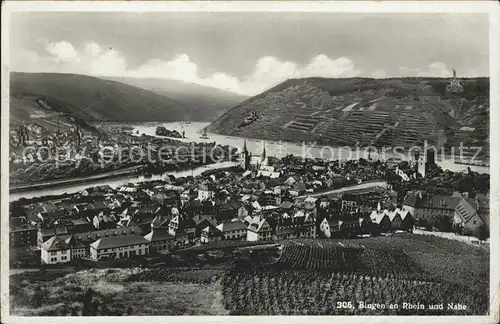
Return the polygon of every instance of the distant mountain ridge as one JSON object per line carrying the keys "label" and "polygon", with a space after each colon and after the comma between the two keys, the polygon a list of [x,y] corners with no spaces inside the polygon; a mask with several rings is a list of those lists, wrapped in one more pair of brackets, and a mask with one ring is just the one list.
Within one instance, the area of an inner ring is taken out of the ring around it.
{"label": "distant mountain ridge", "polygon": [[[225,135],[273,140],[300,141],[316,141],[321,144],[338,146],[373,145],[378,147],[387,146],[405,146],[422,145],[426,139],[431,143],[445,142],[449,145],[454,145],[457,140],[467,138],[470,143],[487,143],[489,134],[489,78],[462,79],[464,91],[458,94],[446,92],[446,87],[450,79],[428,78],[392,78],[386,79],[352,78],[333,79],[323,78],[289,79],[266,91],[243,102],[227,112],[208,126],[208,131]],[[471,127],[475,129],[463,135],[462,127]]]}
{"label": "distant mountain ridge", "polygon": [[109,77],[103,77],[103,79],[111,80],[127,84],[144,89],[152,91],[178,101],[187,106],[194,121],[210,121],[214,120],[231,108],[248,99],[248,97],[216,88],[175,80],[151,78],[131,78]]}
{"label": "distant mountain ridge", "polygon": [[84,75],[49,73],[23,73],[11,72],[10,77],[10,97],[16,100],[17,104],[10,107],[11,116],[21,118],[29,114],[31,103],[23,106],[23,102],[28,103],[42,99],[55,111],[67,114],[85,121],[118,121],[131,122],[154,121],[180,121],[195,118],[196,114],[192,114],[187,106],[177,100],[140,88],[117,82]]}

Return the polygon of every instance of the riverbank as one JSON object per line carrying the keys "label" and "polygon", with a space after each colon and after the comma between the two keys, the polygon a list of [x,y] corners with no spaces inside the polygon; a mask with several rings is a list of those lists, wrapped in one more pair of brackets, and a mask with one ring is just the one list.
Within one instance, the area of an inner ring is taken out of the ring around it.
{"label": "riverbank", "polygon": [[53,187],[64,186],[81,183],[84,183],[90,181],[100,180],[129,175],[127,176],[133,175],[138,173],[142,171],[142,166],[135,166],[128,168],[99,174],[83,177],[79,177],[59,180],[49,181],[41,183],[10,187],[9,189],[9,193],[18,193],[27,191],[44,189]]}
{"label": "riverbank", "polygon": [[222,162],[204,165],[193,168],[189,168],[178,170],[167,171],[161,174],[156,174],[149,177],[145,177],[137,173],[117,175],[116,174],[110,177],[98,178],[88,178],[80,179],[76,182],[72,179],[68,179],[67,183],[56,186],[50,186],[43,188],[39,188],[33,189],[32,185],[29,190],[15,192],[11,191],[9,193],[9,201],[14,201],[23,198],[28,199],[49,196],[59,196],[65,194],[69,194],[77,192],[93,186],[108,185],[113,188],[130,183],[135,183],[165,179],[168,175],[172,175],[178,177],[197,176],[201,174],[205,171],[213,169],[226,168],[238,165],[238,162],[225,161],[227,162]]}

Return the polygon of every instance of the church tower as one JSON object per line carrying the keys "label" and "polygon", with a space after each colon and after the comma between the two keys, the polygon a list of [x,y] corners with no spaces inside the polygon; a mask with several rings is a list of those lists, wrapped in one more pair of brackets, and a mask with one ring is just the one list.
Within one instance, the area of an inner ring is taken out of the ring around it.
{"label": "church tower", "polygon": [[82,135],[78,124],[76,125],[75,138],[75,147],[77,152],[81,151],[80,150],[81,144],[81,137]]}
{"label": "church tower", "polygon": [[263,149],[261,157],[261,162],[260,160],[259,169],[260,167],[261,166],[267,166],[268,164],[268,160],[266,150],[266,144],[267,143],[263,142]]}
{"label": "church tower", "polygon": [[426,172],[426,152],[420,153],[422,152],[418,152],[416,153],[415,154],[415,164],[416,170],[414,170],[422,176],[422,178],[425,178]]}
{"label": "church tower", "polygon": [[242,152],[240,154],[240,166],[245,170],[249,170],[250,166],[250,156],[249,152],[247,148],[247,143],[245,138],[244,145]]}

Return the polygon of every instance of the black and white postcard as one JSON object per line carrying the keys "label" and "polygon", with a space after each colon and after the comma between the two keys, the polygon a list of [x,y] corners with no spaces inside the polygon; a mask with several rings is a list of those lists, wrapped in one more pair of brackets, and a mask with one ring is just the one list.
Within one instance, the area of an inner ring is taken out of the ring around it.
{"label": "black and white postcard", "polygon": [[135,323],[145,321],[157,323],[296,323],[437,321],[441,322],[496,323],[499,319],[499,107],[499,5],[494,2],[134,2],[6,2],[2,9],[2,237],[2,323]]}

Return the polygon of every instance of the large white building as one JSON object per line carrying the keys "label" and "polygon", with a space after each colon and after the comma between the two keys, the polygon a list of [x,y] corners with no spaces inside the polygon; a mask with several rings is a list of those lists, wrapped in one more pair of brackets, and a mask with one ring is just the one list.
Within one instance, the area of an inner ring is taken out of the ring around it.
{"label": "large white building", "polygon": [[169,234],[168,229],[164,228],[160,228],[156,229],[152,229],[151,232],[144,236],[145,239],[150,242],[150,253],[157,252],[163,254],[167,254],[168,252],[173,250],[174,248],[175,237]]}
{"label": "large white building", "polygon": [[241,220],[237,220],[235,221],[223,223],[217,226],[217,227],[222,233],[223,238],[226,240],[238,240],[245,239],[247,235],[247,227]]}
{"label": "large white building", "polygon": [[69,238],[65,240],[56,235],[53,236],[41,245],[41,257],[42,263],[48,264],[65,263],[71,261],[71,248],[69,244]]}
{"label": "large white building", "polygon": [[272,228],[269,224],[265,218],[255,223],[250,224],[247,229],[247,235],[246,240],[249,241],[262,241],[271,240],[272,238]]}
{"label": "large white building", "polygon": [[90,255],[93,260],[108,259],[122,259],[137,255],[148,255],[149,251],[150,241],[137,234],[136,235],[103,237],[96,241],[90,245]]}

